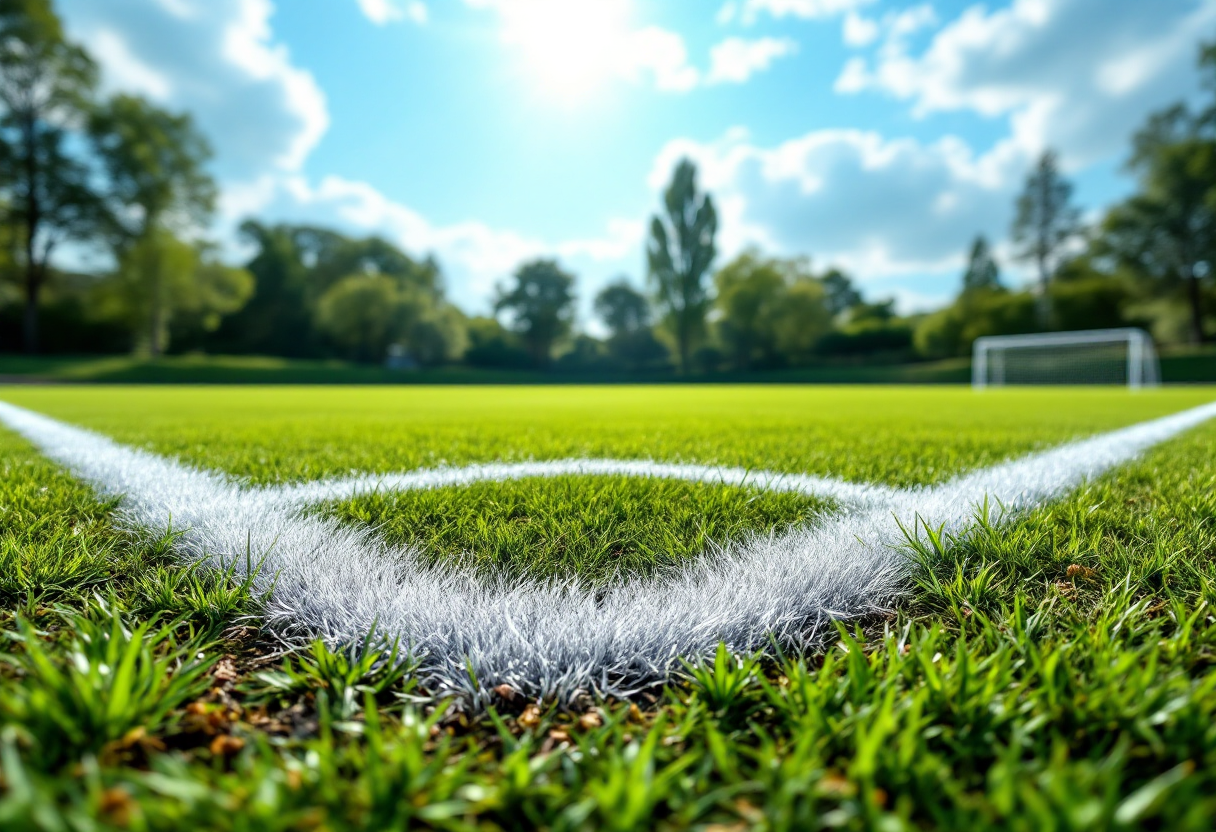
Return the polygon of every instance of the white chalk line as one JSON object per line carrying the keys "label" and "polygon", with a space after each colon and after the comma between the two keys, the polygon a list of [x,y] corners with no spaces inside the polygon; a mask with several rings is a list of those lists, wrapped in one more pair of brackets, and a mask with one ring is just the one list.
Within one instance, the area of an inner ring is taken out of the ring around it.
{"label": "white chalk line", "polygon": [[290,503],[302,506],[380,493],[421,490],[532,478],[552,478],[564,476],[621,476],[680,480],[699,483],[754,488],[764,491],[788,493],[838,502],[847,506],[874,506],[888,504],[898,491],[887,486],[855,483],[835,478],[721,466],[664,463],[648,460],[586,459],[559,459],[518,463],[489,463],[415,470],[407,473],[373,474],[264,488]]}
{"label": "white chalk line", "polygon": [[250,488],[217,473],[195,469],[0,401],[0,420],[102,492],[123,496],[119,516],[133,528],[182,530],[177,552],[184,562],[202,561],[242,570],[250,553],[264,559],[254,587],[267,593],[267,623],[286,637],[320,637],[339,645],[361,640],[374,621],[382,635],[402,638],[420,661],[421,683],[429,690],[482,703],[491,687],[505,683],[528,695],[567,698],[588,690],[617,693],[665,678],[677,658],[709,654],[721,640],[738,651],[762,647],[773,637],[787,644],[815,644],[831,621],[886,609],[905,591],[912,566],[902,550],[904,530],[921,522],[957,535],[965,531],[986,499],[1001,507],[996,523],[1061,496],[1083,482],[1216,415],[1216,402],[959,476],[938,486],[899,490],[874,488],[822,478],[762,473],[775,483],[843,503],[849,510],[818,523],[782,534],[739,542],[652,580],[635,579],[597,591],[571,583],[494,580],[428,563],[418,549],[388,544],[368,530],[348,527],[305,511],[310,504],[374,491],[526,476],[651,471],[704,481],[762,482],[754,471],[609,460],[570,460],[423,471],[275,488]]}

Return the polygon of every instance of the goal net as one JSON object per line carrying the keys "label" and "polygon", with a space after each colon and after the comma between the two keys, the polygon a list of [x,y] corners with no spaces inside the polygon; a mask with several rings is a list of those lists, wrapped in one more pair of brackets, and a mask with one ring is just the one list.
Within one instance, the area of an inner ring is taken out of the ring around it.
{"label": "goal net", "polygon": [[1159,365],[1151,337],[1143,330],[1135,328],[980,337],[975,341],[973,349],[973,388],[1011,385],[1078,385],[1082,384],[1123,385],[1133,388],[1159,385]]}

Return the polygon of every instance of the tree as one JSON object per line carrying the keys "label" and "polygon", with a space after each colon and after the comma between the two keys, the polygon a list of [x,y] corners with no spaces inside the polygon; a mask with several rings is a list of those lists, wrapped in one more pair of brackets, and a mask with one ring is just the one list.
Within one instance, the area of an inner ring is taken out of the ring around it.
{"label": "tree", "polygon": [[850,278],[843,272],[838,269],[830,269],[821,279],[825,294],[827,306],[833,317],[839,316],[843,313],[862,303],[862,295],[854,286]]}
{"label": "tree", "polygon": [[176,238],[167,231],[158,228],[123,250],[115,274],[99,288],[99,305],[104,316],[121,321],[134,333],[134,347],[156,356],[168,347],[174,322],[186,316],[197,317],[203,329],[215,329],[221,316],[239,309],[253,292],[253,278],[247,271],[224,265],[205,250]]}
{"label": "tree", "polygon": [[95,224],[98,206],[84,165],[67,151],[66,130],[79,122],[87,107],[96,83],[96,67],[84,50],[67,40],[49,0],[0,0],[0,166],[0,178],[8,197],[10,218],[23,231],[20,254],[24,280],[24,348],[29,354],[39,351],[38,322],[39,298],[50,272],[50,262],[56,246],[65,238],[89,234]]}
{"label": "tree", "polygon": [[[1210,278],[1216,258],[1216,126],[1206,114],[1192,115],[1184,105],[1177,105],[1151,117],[1145,127],[1137,133],[1129,168],[1138,175],[1140,192],[1108,211],[1095,247],[1099,254],[1105,254],[1142,276],[1185,289],[1189,309],[1190,339],[1195,343],[1205,342],[1203,281]],[[1216,55],[1209,49],[1203,53],[1211,68],[1216,70]]]}
{"label": "tree", "polygon": [[775,325],[776,349],[785,361],[794,364],[804,364],[813,357],[823,337],[831,331],[833,318],[823,282],[808,274],[794,272],[782,300]]}
{"label": "tree", "polygon": [[434,258],[416,259],[380,237],[352,238],[327,228],[284,224],[268,225],[249,220],[240,227],[245,239],[257,248],[247,267],[256,278],[255,295],[244,308],[227,319],[209,343],[218,349],[298,357],[323,356],[335,345],[354,355],[361,349],[324,329],[320,324],[319,305],[332,288],[350,277],[384,275],[393,284],[399,319],[393,328],[393,343],[406,348],[414,360],[423,365],[442,363],[457,357],[465,342],[467,326],[463,317],[445,298],[442,271]]}
{"label": "tree", "polygon": [[531,356],[520,344],[518,335],[506,329],[495,316],[477,316],[469,319],[467,323],[469,345],[462,359],[471,366],[519,369],[528,367],[532,362]]}
{"label": "tree", "polygon": [[736,367],[743,370],[751,369],[754,363],[773,364],[776,356],[777,326],[787,288],[781,262],[763,258],[753,250],[744,252],[717,272],[714,279],[716,290],[715,306],[721,314],[718,326],[721,338],[730,353]]}
{"label": "tree", "polygon": [[439,295],[405,281],[398,276],[373,272],[359,272],[335,281],[318,300],[315,321],[320,330],[357,360],[374,362],[383,359],[391,347],[398,347],[416,363],[423,366],[435,366],[460,357],[467,345],[467,330],[463,316]]}
{"label": "tree", "polygon": [[1068,241],[1080,232],[1080,211],[1071,204],[1072,185],[1059,174],[1056,154],[1049,150],[1043,153],[1034,169],[1027,178],[1024,189],[1016,203],[1016,214],[1012,230],[1013,241],[1017,248],[1016,256],[1020,259],[1035,262],[1038,271],[1040,287],[1039,317],[1041,326],[1047,326],[1049,314],[1049,284],[1061,253]]}
{"label": "tree", "polygon": [[719,338],[728,351],[735,367],[746,370],[759,366],[776,366],[787,363],[804,363],[811,359],[822,338],[830,331],[833,319],[824,282],[811,272],[809,261],[804,258],[786,259],[768,258],[750,249],[734,259],[715,274],[717,325]]}
{"label": "tree", "polygon": [[1037,299],[1030,292],[1012,292],[1000,288],[992,290],[963,293],[951,306],[925,316],[917,325],[913,339],[916,351],[925,358],[938,358],[969,354],[975,339],[980,336],[1024,333],[1033,329],[1037,312]]}
{"label": "tree", "polygon": [[717,217],[711,195],[697,193],[696,167],[689,159],[683,159],[677,166],[664,196],[665,216],[655,215],[651,223],[651,236],[647,251],[649,276],[668,325],[676,340],[681,372],[690,371],[694,344],[703,334],[710,300],[705,278],[716,255],[714,240],[717,228]]}
{"label": "tree", "polygon": [[519,332],[535,363],[542,366],[549,364],[556,341],[569,332],[573,316],[573,293],[574,277],[561,269],[555,260],[539,259],[521,265],[513,275],[514,284],[508,288],[500,287],[495,306],[496,312],[506,312],[510,315],[512,328]]}
{"label": "tree", "polygon": [[630,369],[637,370],[647,364],[667,359],[667,351],[663,344],[656,338],[651,328],[651,311],[649,302],[645,295],[632,287],[625,278],[621,278],[605,287],[595,298],[594,309],[609,331],[608,348],[612,357]]}
{"label": "tree", "polygon": [[633,288],[625,278],[619,278],[616,282],[606,285],[595,298],[594,309],[610,332],[612,337],[631,335],[650,325],[650,307],[645,295]]}
{"label": "tree", "polygon": [[137,96],[117,95],[95,110],[89,117],[89,131],[106,175],[107,196],[112,206],[111,215],[119,248],[162,228],[179,233],[187,233],[209,222],[216,196],[216,185],[204,168],[212,156],[209,142],[196,127],[189,113],[170,113]]}
{"label": "tree", "polygon": [[977,235],[972,245],[969,257],[968,265],[963,277],[963,292],[1000,288],[999,269],[987,241],[983,235]]}
{"label": "tree", "polygon": [[[156,305],[171,301],[159,288],[175,285],[174,263],[156,261],[159,252],[168,252],[170,248],[155,240],[169,234],[191,234],[210,220],[217,188],[204,167],[212,154],[206,138],[196,129],[189,114],[173,114],[135,96],[117,95],[90,114],[89,129],[106,177],[107,217],[111,242],[117,261],[128,262],[128,249],[139,248],[138,269],[151,289],[157,289],[151,297],[153,321],[168,316],[169,309],[161,310]],[[153,337],[147,342],[151,355],[158,355],[164,338]],[[150,275],[159,268],[168,272],[158,278]]]}
{"label": "tree", "polygon": [[243,308],[223,321],[212,342],[224,351],[277,355],[300,358],[322,354],[321,338],[314,334],[314,311],[308,300],[308,268],[293,227],[286,225],[267,225],[248,219],[239,228],[245,243],[254,247],[255,253],[244,267],[254,276],[254,294]]}
{"label": "tree", "polygon": [[319,328],[338,344],[349,350],[354,359],[362,361],[377,361],[383,358],[389,346],[393,342],[398,321],[397,287],[389,276],[356,274],[339,280],[321,297],[316,314]]}

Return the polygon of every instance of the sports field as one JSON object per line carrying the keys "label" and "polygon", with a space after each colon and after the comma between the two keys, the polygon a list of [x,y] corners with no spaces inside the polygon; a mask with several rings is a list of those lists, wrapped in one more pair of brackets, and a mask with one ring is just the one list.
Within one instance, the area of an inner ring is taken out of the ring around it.
{"label": "sports field", "polygon": [[1025,389],[626,386],[405,388],[0,387],[0,627],[0,828],[548,829],[1211,829],[1216,821],[1216,415],[1216,389]]}

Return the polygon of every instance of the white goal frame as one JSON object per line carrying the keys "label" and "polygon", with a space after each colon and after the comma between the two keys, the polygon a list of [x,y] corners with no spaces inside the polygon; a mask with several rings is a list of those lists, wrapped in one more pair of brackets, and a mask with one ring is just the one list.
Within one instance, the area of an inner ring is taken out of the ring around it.
{"label": "white goal frame", "polygon": [[[1160,382],[1159,362],[1151,336],[1141,328],[1128,327],[1110,329],[979,337],[973,342],[972,387],[977,390],[1009,384],[1060,383],[1055,381],[1006,381],[1006,355],[1021,349],[1041,350],[1045,348],[1127,343],[1125,385],[1132,389],[1158,386]],[[1072,384],[1102,383],[1078,378]]]}

